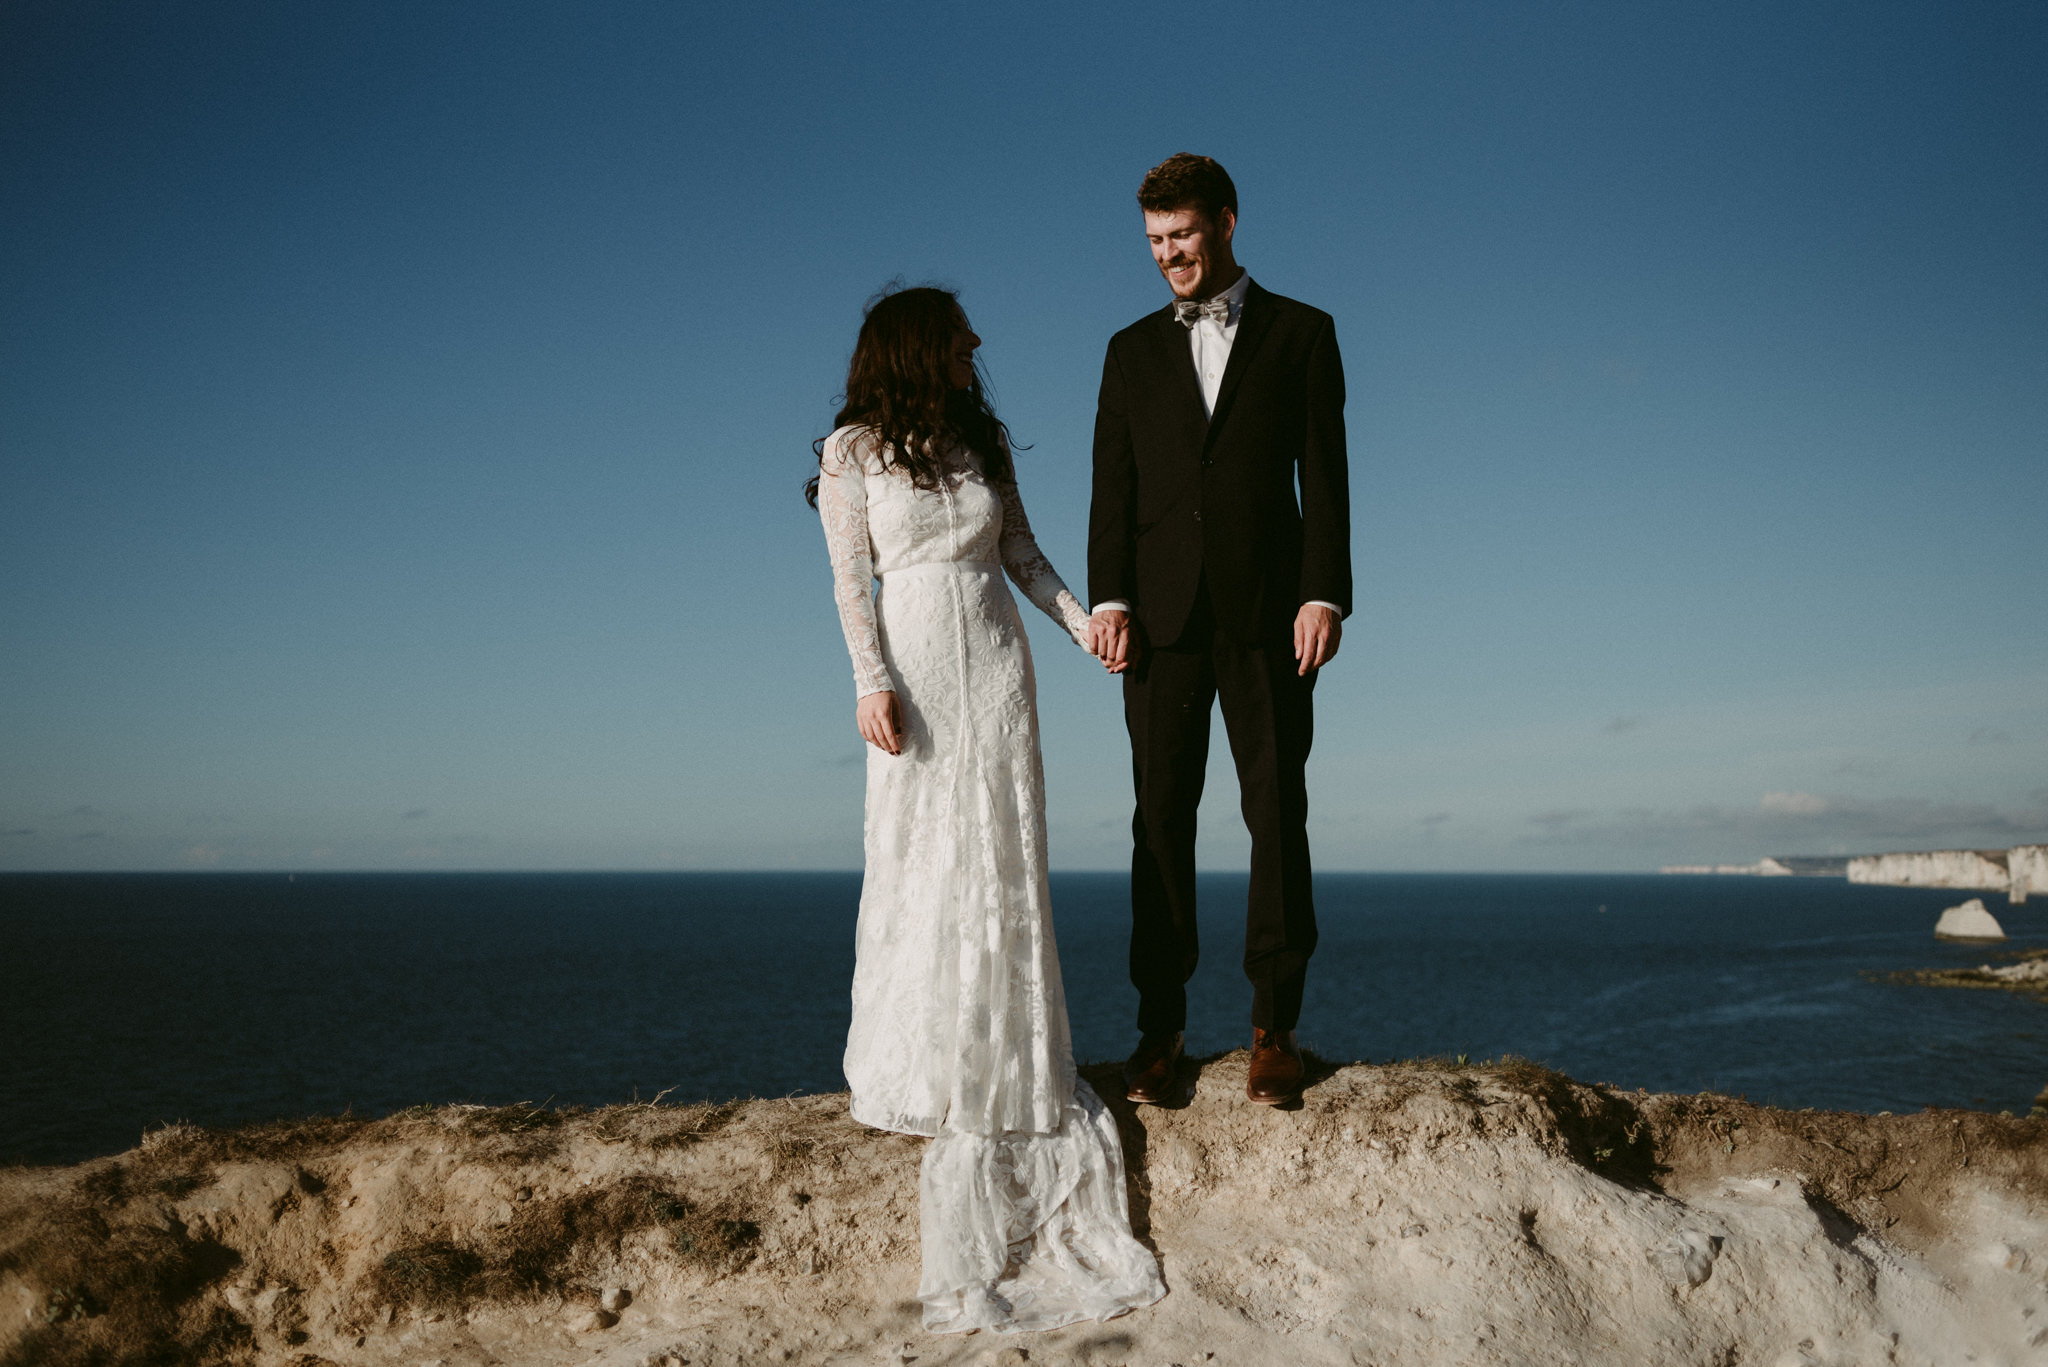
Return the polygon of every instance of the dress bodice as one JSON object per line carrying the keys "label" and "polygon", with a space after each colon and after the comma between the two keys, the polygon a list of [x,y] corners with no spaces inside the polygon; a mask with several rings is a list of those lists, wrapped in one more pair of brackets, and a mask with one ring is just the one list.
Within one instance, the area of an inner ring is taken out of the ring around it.
{"label": "dress bodice", "polygon": [[892,687],[882,650],[872,599],[874,578],[919,565],[954,562],[1001,565],[1025,596],[1081,643],[1088,616],[1037,546],[1014,481],[992,481],[984,474],[979,458],[964,449],[954,454],[947,477],[935,488],[918,488],[902,469],[887,467],[862,428],[845,427],[830,434],[822,451],[818,503],[833,567],[834,591],[861,695]]}

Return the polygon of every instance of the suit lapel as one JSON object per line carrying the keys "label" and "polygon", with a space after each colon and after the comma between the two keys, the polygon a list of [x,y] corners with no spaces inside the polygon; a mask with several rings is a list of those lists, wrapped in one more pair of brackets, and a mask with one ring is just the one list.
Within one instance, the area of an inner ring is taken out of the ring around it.
{"label": "suit lapel", "polygon": [[1260,344],[1270,327],[1273,314],[1270,294],[1253,281],[1249,285],[1241,310],[1238,329],[1220,386],[1216,405],[1208,425],[1211,438],[1227,417],[1235,393]]}
{"label": "suit lapel", "polygon": [[1188,329],[1176,320],[1170,307],[1161,312],[1153,328],[1159,363],[1170,376],[1168,384],[1180,397],[1182,405],[1187,411],[1195,432],[1199,434],[1206,425],[1202,396],[1194,366]]}

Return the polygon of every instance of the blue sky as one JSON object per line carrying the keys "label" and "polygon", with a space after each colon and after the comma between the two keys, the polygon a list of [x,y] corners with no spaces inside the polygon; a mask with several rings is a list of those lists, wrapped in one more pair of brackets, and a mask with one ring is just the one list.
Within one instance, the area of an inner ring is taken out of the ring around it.
{"label": "blue sky", "polygon": [[[1334,313],[1349,372],[1358,609],[1319,690],[1311,836],[1324,869],[1645,869],[1666,862],[2048,839],[2048,251],[2048,12],[2036,4],[1381,4],[1245,6],[86,4],[65,0],[0,11],[0,869],[857,867],[862,761],[820,534],[797,492],[830,417],[863,300],[892,276],[956,284],[979,333],[1044,548],[1079,587],[1094,390],[1107,335],[1163,301],[1131,196],[1146,167],[1183,148],[1218,156],[1240,185],[1239,257],[1263,284]],[[1043,620],[1036,624],[1055,866],[1115,868],[1127,859],[1128,775],[1117,688]],[[1219,729],[1202,857],[1230,868],[1245,852]]]}

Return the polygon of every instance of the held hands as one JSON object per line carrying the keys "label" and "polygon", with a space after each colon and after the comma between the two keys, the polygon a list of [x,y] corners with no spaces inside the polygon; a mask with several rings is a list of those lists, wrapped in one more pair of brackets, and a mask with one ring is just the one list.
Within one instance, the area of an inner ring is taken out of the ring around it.
{"label": "held hands", "polygon": [[[1293,631],[1294,655],[1299,665],[1298,673],[1304,676],[1330,662],[1338,652],[1342,634],[1341,618],[1334,610],[1317,604],[1304,604],[1298,612]],[[1085,647],[1103,663],[1111,674],[1126,672],[1134,660],[1138,647],[1128,613],[1108,608],[1091,615],[1086,626]]]}
{"label": "held hands", "polygon": [[1317,604],[1305,604],[1299,610],[1293,629],[1294,653],[1299,663],[1298,674],[1304,676],[1326,664],[1337,654],[1342,633],[1341,619],[1335,611]]}
{"label": "held hands", "polygon": [[1087,622],[1085,645],[1090,653],[1100,659],[1110,674],[1123,673],[1130,667],[1135,651],[1130,619],[1126,612],[1114,609],[1105,609],[1092,614]]}
{"label": "held hands", "polygon": [[857,701],[856,714],[857,727],[864,740],[891,755],[901,754],[904,732],[898,695],[892,689],[863,694]]}

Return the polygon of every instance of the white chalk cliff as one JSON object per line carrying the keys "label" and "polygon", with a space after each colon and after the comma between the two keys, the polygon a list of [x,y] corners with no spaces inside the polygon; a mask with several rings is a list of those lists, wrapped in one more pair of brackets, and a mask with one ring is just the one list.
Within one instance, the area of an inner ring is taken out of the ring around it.
{"label": "white chalk cliff", "polygon": [[1942,850],[1892,853],[1856,857],[1848,860],[1847,879],[1853,883],[2005,891],[2011,887],[2006,850]]}
{"label": "white chalk cliff", "polygon": [[2015,903],[2023,903],[2031,892],[2048,893],[2048,845],[2028,845],[2012,847],[2007,854],[2010,899]]}

